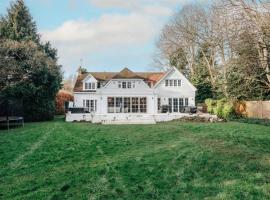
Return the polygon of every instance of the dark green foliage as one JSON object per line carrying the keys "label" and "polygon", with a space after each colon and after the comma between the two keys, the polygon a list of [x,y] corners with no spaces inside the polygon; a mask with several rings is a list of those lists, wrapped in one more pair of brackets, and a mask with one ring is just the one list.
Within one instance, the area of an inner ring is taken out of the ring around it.
{"label": "dark green foliage", "polygon": [[14,199],[120,199],[207,199],[269,199],[270,143],[269,127],[242,123],[187,123],[171,122],[154,125],[124,125],[120,126],[110,125],[103,126],[86,123],[66,123],[59,120],[54,122],[32,123],[26,124],[25,128],[11,130],[10,132],[4,131],[0,132],[0,175],[1,179],[0,190],[0,198],[5,200]]}
{"label": "dark green foliage", "polygon": [[196,65],[194,74],[191,79],[192,82],[197,89],[196,94],[196,103],[202,103],[208,98],[213,98],[213,91],[211,83],[209,79],[209,74],[204,65]]}
{"label": "dark green foliage", "polygon": [[175,52],[175,53],[170,56],[170,65],[175,67],[179,69],[185,73],[187,74],[188,72],[188,74],[191,72],[186,71],[187,69],[186,67],[188,63],[183,49],[181,48],[179,49]]}
{"label": "dark green foliage", "polygon": [[40,37],[37,32],[37,28],[36,24],[33,20],[31,14],[30,16],[29,10],[25,5],[23,0],[17,0],[15,3],[11,4],[10,9],[9,7],[7,16],[2,17],[1,22],[3,25],[0,29],[0,39],[4,39],[7,38],[18,41],[25,40],[30,40],[39,43]]}
{"label": "dark green foliage", "polygon": [[194,85],[197,89],[196,96],[196,103],[202,103],[208,98],[213,98],[214,96],[214,91],[212,83],[211,83],[209,71],[208,71],[204,61],[202,51],[209,57],[209,50],[207,46],[208,45],[203,45],[196,58],[196,63],[194,66],[194,72],[192,76],[191,75],[191,80]]}
{"label": "dark green foliage", "polygon": [[[1,23],[0,30],[1,35],[0,40],[0,56],[1,60],[0,65],[0,97],[4,100],[0,103],[0,107],[5,107],[9,101],[11,107],[14,111],[11,115],[23,115],[27,121],[37,121],[53,119],[54,115],[54,101],[57,93],[61,86],[62,77],[61,66],[57,65],[57,53],[56,49],[52,48],[49,42],[44,44],[40,42],[35,23],[32,19],[28,9],[22,0],[19,0],[14,3],[8,11],[7,16],[1,18],[0,25]],[[13,78],[7,79],[8,75],[12,75]],[[11,99],[17,100],[15,101],[11,101]],[[21,103],[13,103],[11,102],[19,102]],[[4,114],[0,112],[0,116]],[[13,109],[16,108],[17,112]]]}
{"label": "dark green foliage", "polygon": [[83,68],[81,68],[81,73],[83,74],[87,73],[87,69]]}

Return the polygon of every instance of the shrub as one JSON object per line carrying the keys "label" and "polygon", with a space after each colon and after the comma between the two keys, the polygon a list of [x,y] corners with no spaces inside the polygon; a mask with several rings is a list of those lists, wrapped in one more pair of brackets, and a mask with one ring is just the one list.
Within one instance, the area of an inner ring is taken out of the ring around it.
{"label": "shrub", "polygon": [[223,106],[222,117],[226,119],[233,117],[235,114],[234,105],[232,101],[227,101],[229,102],[225,102]]}
{"label": "shrub", "polygon": [[232,101],[225,99],[216,100],[210,99],[206,99],[205,104],[207,105],[207,109],[208,113],[214,114],[221,118],[226,119],[228,119],[234,116],[235,114],[234,105],[233,101]]}
{"label": "shrub", "polygon": [[57,95],[56,97],[55,104],[57,106],[55,106],[56,111],[55,111],[57,115],[63,114],[65,113],[65,109],[64,108],[65,102],[72,101],[73,101],[73,96],[71,94],[64,91],[60,91]]}
{"label": "shrub", "polygon": [[205,103],[207,107],[207,112],[210,113],[214,113],[214,109],[216,105],[216,100],[211,99],[207,99],[206,98]]}
{"label": "shrub", "polygon": [[216,101],[216,106],[214,108],[214,114],[215,114],[219,117],[223,117],[223,107],[226,102],[226,99],[221,99]]}

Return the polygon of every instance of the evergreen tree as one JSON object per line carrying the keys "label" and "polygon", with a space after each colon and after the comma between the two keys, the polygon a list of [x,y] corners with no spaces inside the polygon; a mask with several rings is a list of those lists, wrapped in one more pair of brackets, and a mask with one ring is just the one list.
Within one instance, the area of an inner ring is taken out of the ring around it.
{"label": "evergreen tree", "polygon": [[209,57],[209,53],[207,45],[206,44],[202,46],[197,56],[196,57],[196,63],[194,67],[194,73],[191,79],[192,82],[197,89],[196,96],[196,103],[202,103],[208,98],[213,98],[215,95],[213,87],[211,83],[209,71],[208,72],[203,56],[202,52],[203,50],[207,57],[208,55]]}
{"label": "evergreen tree", "polygon": [[169,60],[170,62],[170,66],[174,66],[175,67],[181,71],[188,76],[190,75],[190,73],[187,68],[187,63],[188,65],[187,59],[186,59],[184,50],[181,48],[179,48],[175,53],[171,55]]}
{"label": "evergreen tree", "polygon": [[[9,100],[13,99],[13,102],[21,102],[21,106],[16,113],[23,113],[26,120],[33,121],[37,121],[53,119],[54,113],[54,103],[56,95],[61,86],[62,79],[61,66],[57,65],[57,53],[56,49],[52,48],[49,42],[42,44],[37,31],[36,25],[31,16],[28,9],[25,5],[23,0],[17,0],[8,10],[8,14],[0,19],[0,56],[1,60],[0,65],[0,69],[1,73],[0,78],[0,98]],[[7,82],[7,75],[12,75],[10,79]]]}
{"label": "evergreen tree", "polygon": [[40,37],[38,33],[37,32],[37,28],[36,24],[33,20],[28,8],[26,6],[23,0],[17,0],[13,5],[12,3],[10,7],[7,11],[7,15],[3,17],[2,18],[1,22],[2,20],[3,25],[0,30],[0,38],[7,38],[18,41],[26,40],[30,40],[39,43],[40,39]]}

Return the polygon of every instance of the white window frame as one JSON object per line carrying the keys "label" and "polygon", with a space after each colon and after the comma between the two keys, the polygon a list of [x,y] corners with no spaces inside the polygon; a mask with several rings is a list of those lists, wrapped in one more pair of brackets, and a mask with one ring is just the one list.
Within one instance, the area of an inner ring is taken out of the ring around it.
{"label": "white window frame", "polygon": [[97,110],[97,100],[93,99],[83,99],[83,107],[87,109],[89,112],[94,112],[94,114]]}
{"label": "white window frame", "polygon": [[165,82],[165,87],[181,87],[182,85],[182,80],[180,79],[166,79]]}
{"label": "white window frame", "polygon": [[96,90],[96,88],[97,84],[94,82],[85,82],[84,85],[84,90]]}
{"label": "white window frame", "polygon": [[165,87],[168,87],[169,85],[169,80],[167,78],[165,81]]}
{"label": "white window frame", "polygon": [[[127,97],[115,96],[113,97],[107,97],[107,113],[119,113],[117,114],[124,113],[129,113],[133,114],[140,113],[144,113],[144,114],[148,112],[148,102],[147,97]],[[133,103],[137,102],[136,103],[136,104]],[[110,98],[110,103],[109,101]],[[127,106],[128,104],[128,108]]]}
{"label": "white window frame", "polygon": [[127,83],[128,82],[124,81],[122,83],[122,89],[126,89],[127,87]]}

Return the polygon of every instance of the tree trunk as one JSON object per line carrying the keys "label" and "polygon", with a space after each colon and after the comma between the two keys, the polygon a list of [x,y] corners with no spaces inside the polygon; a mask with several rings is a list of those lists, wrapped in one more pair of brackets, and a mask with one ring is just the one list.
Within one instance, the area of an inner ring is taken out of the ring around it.
{"label": "tree trunk", "polygon": [[204,59],[206,63],[207,68],[210,76],[210,79],[212,87],[215,88],[215,81],[212,69],[212,67],[204,52],[202,50],[202,54]]}
{"label": "tree trunk", "polygon": [[228,97],[229,96],[227,90],[227,82],[228,84],[227,79],[227,67],[226,62],[224,49],[224,45],[223,44],[220,46],[221,52],[221,59],[223,71],[223,78],[224,80],[223,89],[225,97]]}

